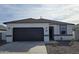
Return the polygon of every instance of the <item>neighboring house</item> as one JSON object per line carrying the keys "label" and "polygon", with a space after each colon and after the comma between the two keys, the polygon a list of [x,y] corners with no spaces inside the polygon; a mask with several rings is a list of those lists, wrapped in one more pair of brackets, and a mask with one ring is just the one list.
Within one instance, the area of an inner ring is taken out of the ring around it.
{"label": "neighboring house", "polygon": [[0,25],[0,40],[5,40],[6,38],[5,39],[6,31],[6,27],[2,25]]}
{"label": "neighboring house", "polygon": [[75,39],[78,40],[79,40],[79,24],[75,25]]}
{"label": "neighboring house", "polygon": [[7,25],[7,33],[6,38],[7,42],[20,41],[42,41],[47,42],[55,40],[72,40],[73,38],[73,30],[74,24],[68,23],[57,21],[45,19],[42,18],[38,19],[29,18],[27,19],[18,20],[14,21],[7,22],[3,23]]}

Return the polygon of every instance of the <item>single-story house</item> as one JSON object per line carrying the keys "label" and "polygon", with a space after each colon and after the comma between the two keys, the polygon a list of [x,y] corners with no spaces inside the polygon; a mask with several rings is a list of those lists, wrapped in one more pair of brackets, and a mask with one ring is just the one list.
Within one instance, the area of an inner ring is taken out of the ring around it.
{"label": "single-story house", "polygon": [[26,19],[18,20],[14,21],[6,22],[3,23],[7,25],[6,41],[8,42],[21,41],[42,41],[47,42],[55,40],[72,40],[73,38],[73,32],[74,24],[70,23],[63,22],[57,21],[47,19],[39,18],[41,19],[28,18]]}
{"label": "single-story house", "polygon": [[2,25],[0,25],[0,40],[5,40],[6,39],[5,35],[6,37],[6,27]]}

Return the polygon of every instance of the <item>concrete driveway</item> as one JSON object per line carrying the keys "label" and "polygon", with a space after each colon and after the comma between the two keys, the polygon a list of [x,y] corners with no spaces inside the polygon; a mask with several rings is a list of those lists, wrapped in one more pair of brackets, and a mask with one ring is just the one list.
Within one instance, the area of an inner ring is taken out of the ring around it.
{"label": "concrete driveway", "polygon": [[0,53],[21,53],[34,54],[47,54],[47,52],[44,42],[11,42],[13,43],[9,43],[2,46],[0,46]]}

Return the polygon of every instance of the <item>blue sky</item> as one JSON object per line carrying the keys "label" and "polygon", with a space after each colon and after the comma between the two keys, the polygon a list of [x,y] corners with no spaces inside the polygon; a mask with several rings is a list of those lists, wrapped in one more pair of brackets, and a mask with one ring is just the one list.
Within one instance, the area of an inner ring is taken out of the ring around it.
{"label": "blue sky", "polygon": [[27,18],[40,18],[40,16],[43,18],[54,20],[62,21],[66,22],[75,23],[75,24],[79,23],[79,5],[74,5],[68,4],[64,5],[66,4],[3,4],[1,5],[0,3],[0,24],[4,23],[2,22],[17,20]]}

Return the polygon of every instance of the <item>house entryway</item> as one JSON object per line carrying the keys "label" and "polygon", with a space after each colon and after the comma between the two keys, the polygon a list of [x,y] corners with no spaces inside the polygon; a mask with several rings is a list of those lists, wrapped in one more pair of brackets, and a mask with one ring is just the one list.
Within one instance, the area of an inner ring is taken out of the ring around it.
{"label": "house entryway", "polygon": [[54,40],[54,28],[53,27],[49,27],[49,39],[50,41]]}

